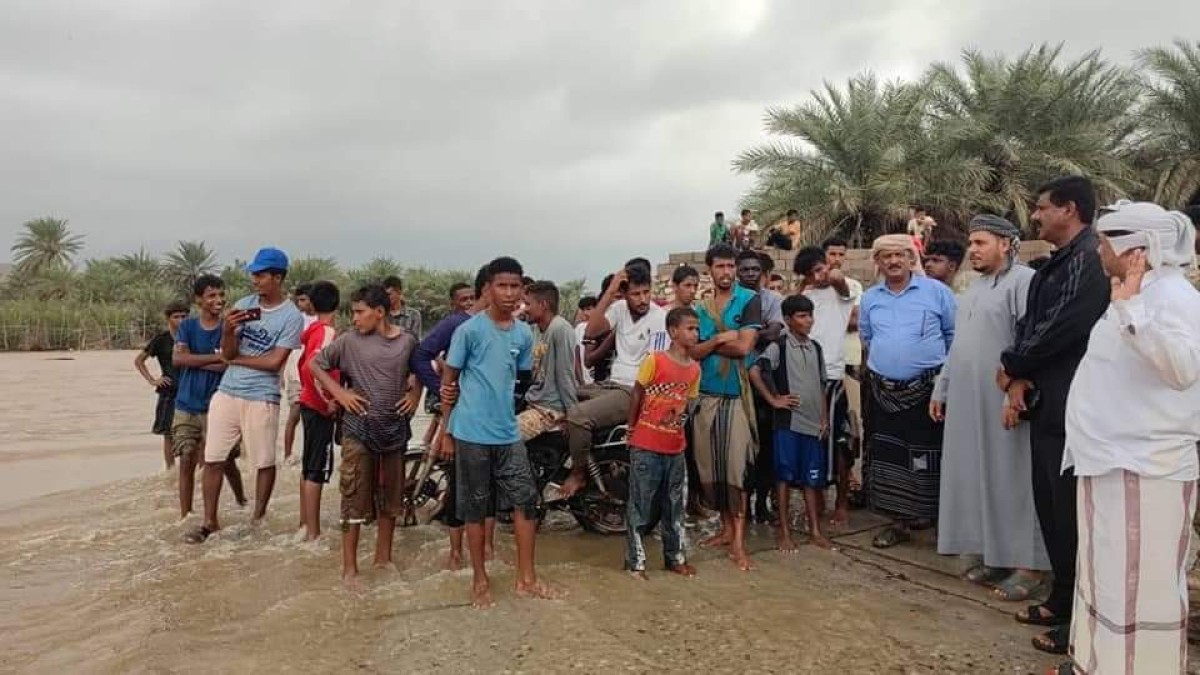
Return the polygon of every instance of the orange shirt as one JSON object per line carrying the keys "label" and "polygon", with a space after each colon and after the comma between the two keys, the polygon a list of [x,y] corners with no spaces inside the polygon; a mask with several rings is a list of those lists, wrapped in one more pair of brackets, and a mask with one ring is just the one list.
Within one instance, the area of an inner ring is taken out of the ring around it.
{"label": "orange shirt", "polygon": [[636,380],[641,386],[644,392],[636,426],[632,431],[629,442],[632,447],[663,454],[681,454],[686,446],[684,430],[688,401],[698,397],[701,371],[699,362],[693,361],[686,365],[678,363],[666,352],[653,352],[641,362]]}

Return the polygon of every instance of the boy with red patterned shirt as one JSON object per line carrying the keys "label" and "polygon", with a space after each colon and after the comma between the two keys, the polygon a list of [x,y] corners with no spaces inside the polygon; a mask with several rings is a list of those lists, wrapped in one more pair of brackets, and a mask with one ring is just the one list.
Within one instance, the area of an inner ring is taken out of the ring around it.
{"label": "boy with red patterned shirt", "polygon": [[627,507],[627,553],[625,566],[636,579],[646,580],[643,537],[660,524],[666,570],[685,576],[695,576],[695,570],[686,560],[683,541],[684,489],[686,482],[686,462],[683,454],[686,444],[684,429],[689,402],[698,398],[701,371],[699,363],[689,357],[688,352],[699,341],[699,318],[693,309],[680,307],[671,310],[666,317],[666,327],[671,339],[671,348],[666,351],[650,353],[641,363],[632,392],[629,415],[631,471]]}
{"label": "boy with red patterned shirt", "polygon": [[[336,404],[317,384],[309,367],[310,362],[337,336],[334,326],[335,317],[340,301],[340,291],[332,282],[320,281],[308,287],[307,296],[316,314],[315,320],[306,327],[301,336],[302,350],[298,365],[300,388],[298,403],[304,431],[304,443],[302,453],[302,479],[300,489],[300,510],[306,540],[314,540],[320,536],[320,506],[323,486],[329,482],[333,469],[333,450]],[[335,370],[332,374],[335,380],[339,377]]]}

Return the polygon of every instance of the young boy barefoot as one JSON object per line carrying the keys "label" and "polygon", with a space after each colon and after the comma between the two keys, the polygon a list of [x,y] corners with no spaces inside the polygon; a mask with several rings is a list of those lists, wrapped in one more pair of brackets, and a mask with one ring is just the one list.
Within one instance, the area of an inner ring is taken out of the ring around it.
{"label": "young boy barefoot", "polygon": [[[146,382],[155,389],[157,396],[152,433],[162,436],[163,457],[167,470],[173,469],[175,462],[172,434],[172,427],[178,381],[173,361],[173,351],[179,326],[189,315],[188,307],[181,302],[172,302],[166,308],[164,313],[167,324],[166,329],[155,335],[135,358],[134,367]],[[160,376],[155,378],[146,366],[146,361],[152,357],[158,361]]]}
{"label": "young boy barefoot", "polygon": [[488,263],[487,292],[491,301],[488,309],[463,323],[454,334],[446,357],[441,389],[443,411],[448,421],[442,452],[455,456],[457,516],[464,521],[473,572],[472,605],[483,609],[493,604],[485,562],[485,519],[495,514],[496,502],[514,508],[514,527],[517,550],[516,593],[525,597],[554,598],[562,595],[538,580],[534,564],[536,521],[532,518],[538,497],[525,447],[520,441],[513,395],[519,380],[525,389],[531,377],[533,340],[530,328],[513,317],[523,295],[523,269],[515,259],[503,257]]}
{"label": "young boy barefoot", "polygon": [[[318,384],[332,395],[343,410],[342,459],[340,471],[343,579],[352,588],[357,586],[357,549],[362,525],[379,519],[374,565],[383,568],[391,566],[395,521],[403,509],[403,454],[411,434],[407,415],[397,414],[409,388],[410,362],[416,343],[411,333],[388,322],[387,313],[390,305],[386,291],[379,285],[370,285],[356,290],[351,297],[354,329],[339,336],[313,359],[308,367]],[[333,369],[339,370],[345,387],[328,374]]]}
{"label": "young boy barefoot", "polygon": [[683,453],[686,443],[684,428],[688,403],[699,397],[700,366],[687,352],[698,343],[699,321],[694,309],[679,307],[668,312],[666,326],[672,342],[669,351],[650,353],[640,364],[632,393],[629,415],[631,470],[627,508],[627,550],[625,567],[635,578],[646,579],[643,536],[652,531],[659,520],[666,570],[688,577],[695,575],[695,569],[687,563],[684,548],[684,488],[686,484],[686,461]]}
{"label": "young boy barefoot", "polygon": [[751,382],[774,409],[774,454],[780,521],[778,548],[784,552],[793,552],[797,549],[790,532],[789,504],[791,487],[803,487],[807,520],[812,544],[827,549],[833,547],[820,528],[824,510],[824,490],[828,482],[828,459],[820,438],[825,434],[828,424],[828,413],[824,395],[825,367],[821,345],[808,337],[813,325],[813,303],[808,297],[799,295],[786,298],[781,307],[788,330],[765,349],[750,373]]}
{"label": "young boy barefoot", "polygon": [[[300,490],[301,520],[305,530],[305,539],[311,541],[320,537],[320,505],[324,485],[328,483],[333,471],[334,417],[337,407],[331,396],[318,386],[309,366],[318,354],[334,340],[336,334],[334,326],[336,312],[340,303],[340,292],[337,286],[327,281],[321,281],[307,286],[305,291],[309,306],[315,312],[316,320],[309,324],[301,335],[302,349],[298,367],[300,383],[298,401],[300,418],[303,424],[302,475]],[[339,375],[332,375],[338,381]]]}

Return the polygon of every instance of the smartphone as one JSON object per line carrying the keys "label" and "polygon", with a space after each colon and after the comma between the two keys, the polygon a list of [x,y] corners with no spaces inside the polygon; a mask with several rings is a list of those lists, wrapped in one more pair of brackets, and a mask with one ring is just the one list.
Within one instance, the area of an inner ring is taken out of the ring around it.
{"label": "smartphone", "polygon": [[256,321],[261,319],[262,313],[261,307],[251,307],[244,310],[246,321]]}

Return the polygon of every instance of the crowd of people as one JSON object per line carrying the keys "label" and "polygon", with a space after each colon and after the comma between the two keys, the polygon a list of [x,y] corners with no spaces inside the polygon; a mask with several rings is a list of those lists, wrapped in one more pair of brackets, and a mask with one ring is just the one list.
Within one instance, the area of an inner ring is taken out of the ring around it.
{"label": "crowd of people", "polygon": [[[906,233],[882,235],[871,246],[878,277],[868,289],[842,271],[846,242],[795,248],[793,288],[774,269],[749,210],[731,228],[717,212],[704,262],[712,289],[701,292],[701,273],[686,265],[673,270],[671,303],[656,302],[651,264],[636,257],[605,279],[599,296],[582,298],[572,326],[554,283],[529,279],[519,261],[500,256],[480,269],[474,283],[450,289],[451,314],[423,335],[420,314],[405,304],[401,279],[361,287],[350,294],[352,329],[337,332],[340,289],[326,281],[283,292],[289,260],[280,249],[262,248],[247,267],[255,292],[227,309],[223,282],[201,276],[193,286],[197,314],[175,304],[167,309],[168,330],[152,339],[135,365],[159,394],[153,430],[164,435],[167,466],[178,457],[180,516],[192,512],[195,468],[202,465],[203,519],[185,538],[198,545],[219,530],[218,501],[225,478],[243,504],[238,456],[255,468],[254,522],[264,518],[273,487],[281,400],[288,403],[284,456],[292,455],[294,420],[303,425],[301,519],[305,538],[319,537],[321,488],[333,478],[335,444],[339,444],[343,578],[356,585],[360,526],[379,521],[374,564],[391,565],[392,531],[404,508],[403,455],[422,396],[436,420],[423,439],[454,465],[443,521],[450,531],[449,567],[462,566],[464,534],[473,575],[471,598],[478,608],[493,604],[488,574],[497,512],[513,512],[517,595],[552,599],[564,593],[538,579],[534,561],[539,499],[524,443],[544,433],[565,433],[572,474],[558,489],[568,497],[585,486],[594,431],[626,423],[630,458],[625,567],[635,580],[648,578],[644,536],[659,530],[666,572],[692,577],[684,519],[715,510],[719,530],[698,545],[726,551],[736,570],[754,569],[746,544],[747,520],[775,523],[779,551],[796,552],[789,497],[800,489],[808,541],[829,550],[856,503],[890,517],[872,543],[884,549],[910,542],[914,530],[935,528],[939,554],[963,556],[965,579],[989,586],[1000,600],[1029,603],[1014,619],[1047,629],[1032,646],[1073,658],[1057,672],[1182,672],[1186,665],[1187,558],[1200,471],[1200,295],[1183,274],[1195,264],[1195,222],[1148,202],[1099,207],[1090,181],[1071,175],[1041,186],[1032,218],[1055,252],[1034,269],[1019,262],[1020,228],[1002,217],[983,213],[970,220],[968,245],[928,237],[937,223],[917,212]],[[791,211],[786,225],[766,235],[800,242],[799,221]],[[955,289],[965,259],[974,274]],[[145,367],[148,357],[159,359],[159,378]],[[861,455],[861,484],[853,467]]]}

